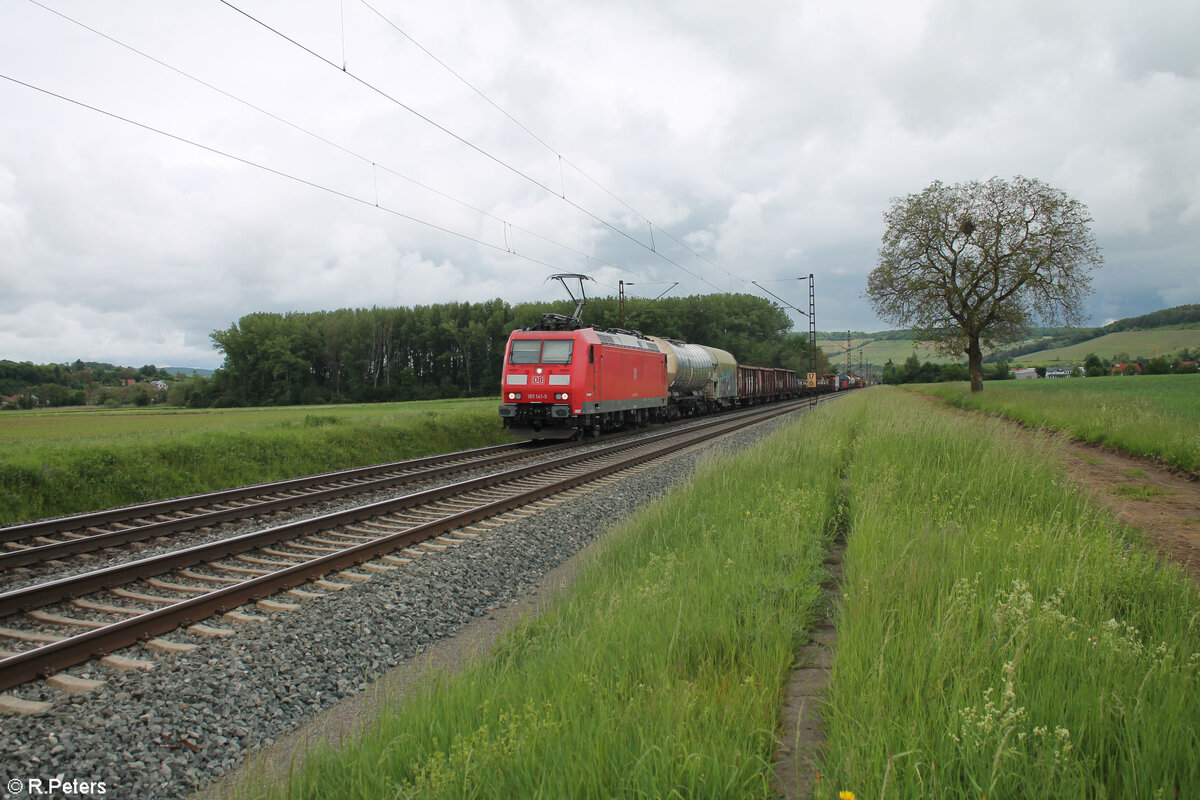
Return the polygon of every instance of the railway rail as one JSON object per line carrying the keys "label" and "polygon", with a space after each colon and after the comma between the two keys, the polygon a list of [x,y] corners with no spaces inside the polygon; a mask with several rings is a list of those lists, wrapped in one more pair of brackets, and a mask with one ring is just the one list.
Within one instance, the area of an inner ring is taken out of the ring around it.
{"label": "railway rail", "polygon": [[178,533],[306,506],[505,463],[520,455],[540,456],[562,446],[531,448],[525,443],[512,443],[255,485],[101,511],[26,523],[0,528],[0,571]]}
{"label": "railway rail", "polygon": [[[0,594],[0,644],[23,648],[0,657],[0,691],[138,643],[253,602],[269,602],[271,596],[314,581],[317,588],[340,589],[349,584],[321,580],[335,572],[342,581],[366,580],[369,576],[351,571],[362,564],[367,571],[387,571],[405,562],[393,554],[418,545],[440,547],[428,540],[444,537],[446,545],[473,535],[461,529],[538,500],[728,433],[806,407],[805,400],[618,443],[401,497],[271,527]],[[75,633],[47,633],[47,626]]]}

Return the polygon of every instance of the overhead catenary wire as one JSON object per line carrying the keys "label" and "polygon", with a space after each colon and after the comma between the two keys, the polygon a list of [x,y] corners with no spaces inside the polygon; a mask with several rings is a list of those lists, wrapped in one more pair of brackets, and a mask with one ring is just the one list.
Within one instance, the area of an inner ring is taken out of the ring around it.
{"label": "overhead catenary wire", "polygon": [[[422,182],[356,151],[202,79],[169,63],[109,35],[37,0],[28,0],[34,5],[107,41],[154,63],[174,73],[335,149],[370,166],[372,171],[375,200],[374,205],[379,206],[378,172],[381,170],[397,178],[501,224],[504,228],[505,247],[498,248],[518,256],[510,231],[515,230],[580,257],[592,259],[605,266],[620,270],[640,278],[640,274],[621,266],[596,257],[552,238],[515,224],[492,213]],[[547,265],[560,272],[561,266]]]}
{"label": "overhead catenary wire", "polygon": [[[653,245],[653,222],[647,217],[556,149],[487,95],[390,19],[365,0],[359,2],[463,84],[512,122],[556,157],[560,166],[560,182],[565,186],[559,196],[566,200],[565,183],[561,174],[561,168],[564,163],[610,197],[646,223],[650,232],[651,244],[649,249],[657,255],[661,255]],[[680,247],[734,279],[747,283],[754,283],[734,274],[694,249],[659,225],[659,230]],[[669,260],[663,259],[714,288],[720,288],[705,279],[702,274],[692,272]]]}
{"label": "overhead catenary wire", "polygon": [[[388,213],[498,251],[508,252],[530,262],[556,270],[560,267],[517,251],[510,231],[517,230],[538,240],[600,264],[644,278],[638,273],[512,223],[489,212],[416,180],[374,159],[363,155],[126,44],[35,0],[29,0],[37,6],[205,87],[366,163],[372,170],[373,202],[189,139],[7,76],[10,81],[153,132],[359,203],[375,206]],[[344,2],[340,9],[343,65],[339,66],[308,47],[239,8],[227,0],[220,0],[223,4],[330,67],[335,69],[447,135],[541,189],[559,198],[588,217],[655,255],[672,266],[719,291],[724,289],[665,254],[654,244],[654,223],[555,150],[531,130],[501,108],[425,48],[389,21],[390,25],[555,155],[560,165],[560,181],[564,181],[561,171],[565,163],[647,223],[649,246],[566,196],[565,191],[557,192],[545,184],[363,79],[348,69],[345,36]],[[383,171],[500,223],[505,231],[503,247],[381,204],[379,198],[378,171]],[[698,267],[702,260],[736,280],[751,284],[690,247],[660,226],[659,232],[695,257]],[[387,19],[364,0],[363,5],[382,18]]]}
{"label": "overhead catenary wire", "polygon": [[[548,193],[559,198],[575,209],[624,238],[658,256],[668,263],[718,291],[724,291],[720,287],[672,259],[660,253],[642,241],[569,198],[562,192],[557,192],[542,182],[420,112],[349,70],[340,68],[336,64],[300,42],[227,0],[218,0],[224,5],[233,10],[330,67],[335,69],[442,132]],[[477,89],[397,26],[388,21],[390,25],[497,109],[567,164],[590,180],[648,223],[652,232],[654,225],[643,215],[593,179],[492,101]],[[713,265],[734,279],[749,284],[747,280],[736,275],[710,261]],[[671,239],[688,251],[702,257],[678,239],[668,234]],[[385,19],[378,11],[365,3],[370,10]]]}
{"label": "overhead catenary wire", "polygon": [[[283,171],[155,127],[13,77],[0,72],[1,79],[139,128],[144,130],[237,162],[356,203],[375,208],[398,217],[500,252],[509,252],[505,248],[487,241],[405,213],[331,187]],[[537,265],[557,270],[559,266],[517,252],[511,254]]]}

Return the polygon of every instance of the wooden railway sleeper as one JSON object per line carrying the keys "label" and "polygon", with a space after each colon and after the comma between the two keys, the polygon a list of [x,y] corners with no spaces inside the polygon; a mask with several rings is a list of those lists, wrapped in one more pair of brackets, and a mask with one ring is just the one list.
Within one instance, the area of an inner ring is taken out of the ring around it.
{"label": "wooden railway sleeper", "polygon": [[[321,556],[303,553],[291,553],[278,550],[274,548],[262,547],[258,551],[266,554],[280,557],[298,559],[301,563],[313,560]],[[286,543],[286,546],[292,546],[291,543]]]}
{"label": "wooden railway sleeper", "polygon": [[[202,574],[189,569],[182,569],[178,572],[181,576],[200,581],[212,583],[227,584],[238,583],[245,579]],[[228,567],[220,567],[214,562],[204,566],[216,569],[220,568],[229,569]]]}
{"label": "wooden railway sleeper", "polygon": [[91,629],[96,629],[104,627],[109,623],[90,620],[86,620],[68,617],[39,610],[32,610],[27,613],[30,617],[39,621],[66,627],[81,627]]}
{"label": "wooden railway sleeper", "polygon": [[208,588],[175,583],[157,578],[145,578],[144,582],[153,587],[176,592],[183,594],[204,594],[210,591]]}
{"label": "wooden railway sleeper", "polygon": [[105,612],[103,613],[133,616],[137,616],[146,612],[144,610],[110,605],[88,600],[84,598],[77,598],[70,600],[71,604],[84,609]]}
{"label": "wooden railway sleeper", "polygon": [[259,557],[242,554],[233,556],[234,560],[242,561],[246,563],[257,564],[268,566],[287,567],[294,566],[299,563],[309,560],[308,556],[293,555],[289,557],[301,560],[289,561],[281,561],[259,558]]}

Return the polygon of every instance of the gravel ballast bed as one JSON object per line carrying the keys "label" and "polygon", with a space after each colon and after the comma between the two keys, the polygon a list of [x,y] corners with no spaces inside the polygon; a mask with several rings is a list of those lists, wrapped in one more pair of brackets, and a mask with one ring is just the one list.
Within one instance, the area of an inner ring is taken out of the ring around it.
{"label": "gravel ballast bed", "polygon": [[545,574],[590,544],[599,534],[692,476],[698,459],[715,449],[743,449],[784,423],[776,421],[743,432],[517,522],[513,522],[445,552],[429,554],[364,583],[302,603],[300,611],[268,612],[248,607],[242,610],[271,618],[271,622],[233,623],[218,619],[207,623],[237,628],[237,636],[203,640],[180,630],[166,638],[200,644],[198,650],[164,658],[131,647],[120,654],[154,660],[153,670],[120,673],[88,663],[68,673],[104,679],[104,687],[72,696],[33,683],[10,693],[19,697],[53,699],[52,709],[33,716],[4,715],[0,746],[6,768],[0,788],[4,798],[29,796],[10,782],[37,779],[104,783],[106,798],[182,798],[234,770],[253,750],[268,745],[341,700],[363,691],[373,680],[494,609],[516,601]]}

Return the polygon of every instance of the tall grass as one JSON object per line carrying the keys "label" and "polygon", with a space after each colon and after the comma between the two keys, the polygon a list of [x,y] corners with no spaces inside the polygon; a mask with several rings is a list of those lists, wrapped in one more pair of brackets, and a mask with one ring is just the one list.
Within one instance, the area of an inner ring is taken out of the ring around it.
{"label": "tall grass", "polygon": [[1200,597],[1174,566],[1160,562],[1068,486],[1046,445],[1029,445],[996,421],[929,410],[928,405],[894,390],[885,390],[856,438],[849,474],[850,531],[844,601],[838,621],[840,639],[832,680],[824,786],[853,788],[861,798],[1167,798],[1200,796]]}
{"label": "tall grass", "polygon": [[242,797],[768,797],[781,694],[794,653],[821,609],[822,560],[834,530],[848,528],[844,598],[838,614],[839,642],[826,710],[827,743],[816,796],[829,799],[850,788],[861,798],[1168,798],[1200,796],[1200,601],[1195,586],[1088,504],[1063,478],[1050,444],[1027,444],[998,421],[941,410],[895,389],[852,394],[742,457],[711,460],[694,481],[608,536],[589,559],[572,589],[541,617],[524,622],[488,657],[430,683],[408,701],[381,704],[378,717],[354,743],[317,752],[284,784],[244,783]]}
{"label": "tall grass", "polygon": [[768,797],[780,693],[797,647],[821,609],[822,560],[827,549],[848,422],[821,415],[833,429],[800,428],[743,458],[710,461],[694,482],[609,535],[585,566],[569,594],[541,617],[521,623],[491,657],[431,684],[421,695],[384,712],[376,725],[357,744],[316,754],[288,786],[267,790],[270,797],[314,798],[445,797]]}
{"label": "tall grass", "polygon": [[[144,433],[134,429],[116,434],[98,432],[61,439],[53,438],[0,442],[0,524],[128,504],[492,444],[512,440],[500,426],[493,403],[473,403],[443,410],[437,407],[376,406],[372,413],[334,407],[281,415],[272,410],[255,417],[242,413],[231,430],[221,423],[228,420],[218,412],[203,426],[192,414],[177,418],[188,422],[173,431],[156,418]],[[79,413],[60,417],[68,427],[93,416]],[[38,423],[53,431],[53,422]]]}
{"label": "tall grass", "polygon": [[966,384],[933,384],[917,387],[918,391],[938,396],[955,405],[1001,415],[1030,425],[1052,428],[1084,441],[1107,445],[1138,454],[1162,459],[1170,466],[1200,474],[1200,374],[1186,375],[1156,375],[1103,378],[997,382],[988,383],[983,392],[972,396]]}

